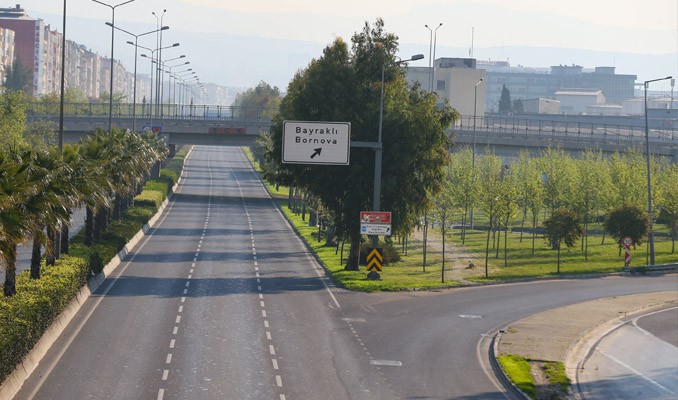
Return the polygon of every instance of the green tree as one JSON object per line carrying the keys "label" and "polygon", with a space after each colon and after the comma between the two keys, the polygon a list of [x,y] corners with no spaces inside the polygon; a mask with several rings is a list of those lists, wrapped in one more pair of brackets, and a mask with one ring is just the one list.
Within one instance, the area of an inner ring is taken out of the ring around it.
{"label": "green tree", "polygon": [[509,90],[504,83],[504,85],[502,85],[502,89],[498,106],[498,112],[504,114],[508,114],[512,112],[512,106],[511,95]]}
{"label": "green tree", "polygon": [[47,120],[37,120],[27,124],[23,134],[24,142],[33,149],[46,149],[52,146],[56,146],[58,143],[58,136],[56,131],[54,122]]}
{"label": "green tree", "polygon": [[432,218],[438,222],[442,238],[442,258],[441,281],[443,284],[445,281],[445,266],[446,244],[446,240],[455,210],[455,203],[453,195],[454,188],[451,180],[448,177],[444,182],[443,188],[438,193],[434,201],[434,205]]}
{"label": "green tree", "polygon": [[383,21],[379,18],[374,25],[365,24],[364,29],[353,36],[351,51],[343,40],[339,39],[324,49],[323,55],[298,72],[289,84],[286,97],[282,101],[279,114],[274,118],[272,128],[273,146],[266,154],[267,161],[276,165],[283,184],[297,186],[316,195],[327,209],[338,236],[350,238],[351,245],[346,269],[357,270],[360,238],[358,216],[360,211],[371,209],[374,172],[374,151],[366,148],[352,148],[349,166],[322,166],[281,164],[282,128],[284,120],[321,121],[351,121],[351,141],[377,142],[382,66],[385,78],[383,133],[383,166],[381,200],[382,209],[393,211],[393,231],[400,235],[412,229],[417,220],[430,205],[431,200],[440,189],[448,156],[449,139],[445,132],[458,115],[448,106],[436,107],[437,97],[418,88],[408,89],[403,68],[394,64],[398,37],[384,31]]}
{"label": "green tree", "polygon": [[503,196],[504,192],[502,187],[503,171],[501,160],[494,155],[487,154],[480,158],[478,165],[478,180],[479,204],[488,217],[486,248],[485,261],[485,276],[489,278],[489,262],[490,240],[491,232],[495,229],[499,227],[500,223],[501,208],[503,203]]}
{"label": "green tree", "polygon": [[36,175],[31,173],[30,152],[19,150],[16,146],[12,146],[6,150],[0,153],[0,258],[5,268],[5,282],[3,288],[4,296],[13,296],[16,292],[16,274],[17,246],[24,241],[32,227],[31,210],[27,208],[26,200],[41,190],[42,183],[35,180]]}
{"label": "green tree", "polygon": [[543,208],[545,195],[545,188],[542,182],[542,175],[539,164],[539,160],[531,157],[527,151],[521,151],[519,155],[518,160],[513,166],[513,173],[517,196],[516,200],[519,207],[523,208],[523,222],[520,227],[524,226],[524,221],[529,211],[532,223],[532,241],[531,254],[534,254],[535,250],[536,232],[539,214]]}
{"label": "green tree", "polygon": [[579,217],[574,211],[563,208],[558,208],[552,212],[550,218],[544,221],[544,226],[546,231],[545,236],[546,242],[553,248],[557,250],[557,273],[560,274],[560,264],[561,244],[564,243],[568,248],[572,248],[583,233]]}
{"label": "green tree", "polygon": [[649,218],[647,212],[643,209],[635,205],[623,205],[613,210],[608,214],[604,224],[606,231],[622,246],[621,241],[623,237],[628,236],[632,238],[634,244],[640,245],[649,233],[650,227]]}
{"label": "green tree", "polygon": [[8,91],[0,95],[0,150],[23,145],[23,133],[25,129],[26,115],[25,110],[26,106],[24,93],[19,91]]}
{"label": "green tree", "polygon": [[666,169],[662,175],[659,184],[663,189],[664,196],[662,198],[661,202],[657,205],[660,210],[660,217],[667,225],[671,233],[672,243],[672,253],[675,253],[675,243],[678,236],[678,185],[675,183],[678,182],[678,164],[674,164]]}
{"label": "green tree", "polygon": [[561,149],[547,148],[543,153],[539,163],[542,174],[542,180],[545,190],[544,195],[545,204],[551,212],[558,208],[565,208],[572,209],[573,200],[575,191],[574,184],[577,180],[577,170],[573,162],[572,158]]}
{"label": "green tree", "polygon": [[278,111],[281,101],[281,97],[279,88],[271,85],[262,80],[255,88],[251,88],[237,95],[233,105],[235,108],[235,115],[242,118],[251,117],[259,117],[272,118],[274,114]]}
{"label": "green tree", "polygon": [[517,114],[522,113],[524,112],[524,108],[522,100],[520,98],[512,101],[512,111]]}
{"label": "green tree", "polygon": [[25,66],[23,64],[19,58],[16,58],[9,69],[6,71],[5,80],[3,86],[10,91],[21,91],[29,95],[32,91],[32,81],[33,79],[31,71]]}
{"label": "green tree", "polygon": [[448,175],[453,189],[452,194],[455,203],[462,211],[462,223],[461,236],[462,244],[466,243],[465,242],[467,219],[470,210],[472,210],[476,202],[477,194],[475,179],[472,160],[472,150],[467,145],[458,152],[453,154],[448,170]]}

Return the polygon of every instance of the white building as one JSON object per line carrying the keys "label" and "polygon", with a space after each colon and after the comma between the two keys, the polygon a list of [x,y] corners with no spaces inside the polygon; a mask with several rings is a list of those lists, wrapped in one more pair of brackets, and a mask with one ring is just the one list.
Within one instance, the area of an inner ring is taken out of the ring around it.
{"label": "white building", "polygon": [[556,100],[560,101],[561,112],[568,114],[582,114],[587,112],[587,107],[595,105],[604,104],[606,103],[602,90],[590,91],[562,90],[555,93]]}

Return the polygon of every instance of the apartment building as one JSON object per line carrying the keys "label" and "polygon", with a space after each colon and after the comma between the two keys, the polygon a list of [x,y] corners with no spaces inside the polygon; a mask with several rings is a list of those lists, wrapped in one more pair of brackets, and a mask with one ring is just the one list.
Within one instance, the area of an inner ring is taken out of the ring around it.
{"label": "apartment building", "polygon": [[0,82],[4,82],[8,68],[11,68],[12,64],[14,60],[14,52],[15,44],[14,46],[15,35],[14,31],[8,29],[0,28]]}

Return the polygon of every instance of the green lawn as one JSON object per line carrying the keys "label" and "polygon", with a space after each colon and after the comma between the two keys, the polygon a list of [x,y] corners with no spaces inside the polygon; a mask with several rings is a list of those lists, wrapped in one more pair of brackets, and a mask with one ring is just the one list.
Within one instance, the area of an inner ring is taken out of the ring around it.
{"label": "green lawn", "polygon": [[[442,257],[439,247],[429,244],[425,272],[423,265],[423,243],[413,238],[409,239],[406,255],[401,251],[401,260],[384,266],[380,281],[367,281],[367,270],[345,271],[340,248],[324,246],[324,241],[317,242],[317,227],[309,227],[307,221],[303,221],[301,215],[295,215],[287,206],[288,189],[282,187],[277,191],[269,184],[268,189],[286,215],[318,258],[331,273],[336,282],[349,289],[371,291],[414,289],[430,289],[445,286],[458,286],[462,281],[487,282],[557,276],[557,253],[548,246],[539,234],[535,240],[535,251],[532,255],[531,233],[524,232],[521,242],[520,233],[509,233],[508,244],[507,265],[504,267],[504,234],[502,233],[498,258],[491,239],[488,268],[489,276],[485,278],[485,255],[487,232],[480,230],[468,230],[465,242],[461,245],[460,230],[452,230],[446,242],[453,243],[464,252],[464,259],[470,259],[476,266],[471,270],[466,270],[458,264],[452,272],[450,267],[461,252],[446,252],[446,274],[444,284],[441,277]],[[623,253],[619,253],[618,247],[608,235],[602,245],[603,236],[599,235],[589,235],[587,256],[579,243],[572,249],[561,249],[560,275],[600,274],[621,272],[623,268]],[[659,237],[655,241],[656,264],[678,263],[678,253],[673,253],[670,239]],[[632,250],[632,266],[645,265],[647,245],[643,244]],[[429,229],[431,242],[440,242],[439,229]],[[483,215],[479,214],[476,221],[479,225],[483,225]],[[344,249],[344,258],[348,253],[348,243]],[[251,161],[251,152],[245,149]],[[595,226],[590,229],[600,228]]]}

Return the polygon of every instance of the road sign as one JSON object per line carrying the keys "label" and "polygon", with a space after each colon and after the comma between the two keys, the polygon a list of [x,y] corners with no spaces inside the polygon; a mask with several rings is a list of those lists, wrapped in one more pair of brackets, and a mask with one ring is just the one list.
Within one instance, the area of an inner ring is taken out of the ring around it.
{"label": "road sign", "polygon": [[361,234],[370,235],[378,235],[391,236],[391,212],[387,211],[361,211],[360,220]]}
{"label": "road sign", "polygon": [[633,240],[630,236],[626,236],[622,238],[622,244],[627,248],[633,245]]}
{"label": "road sign", "polygon": [[384,212],[380,211],[361,211],[361,217],[360,215],[361,223],[374,223],[387,224],[391,224],[391,212],[389,211]]}
{"label": "road sign", "polygon": [[367,235],[390,236],[391,234],[391,224],[369,224],[361,223],[361,234]]}
{"label": "road sign", "polygon": [[630,249],[629,247],[625,247],[625,266],[629,266],[631,261],[631,254]]}
{"label": "road sign", "polygon": [[379,248],[372,248],[367,257],[367,270],[373,272],[382,271],[382,266],[383,258],[381,253],[383,249]]}
{"label": "road sign", "polygon": [[142,131],[150,131],[156,134],[162,134],[162,126],[144,126],[143,128],[142,126]]}
{"label": "road sign", "polygon": [[348,165],[350,152],[350,130],[351,124],[347,122],[286,121],[283,124],[282,163],[301,164]]}

